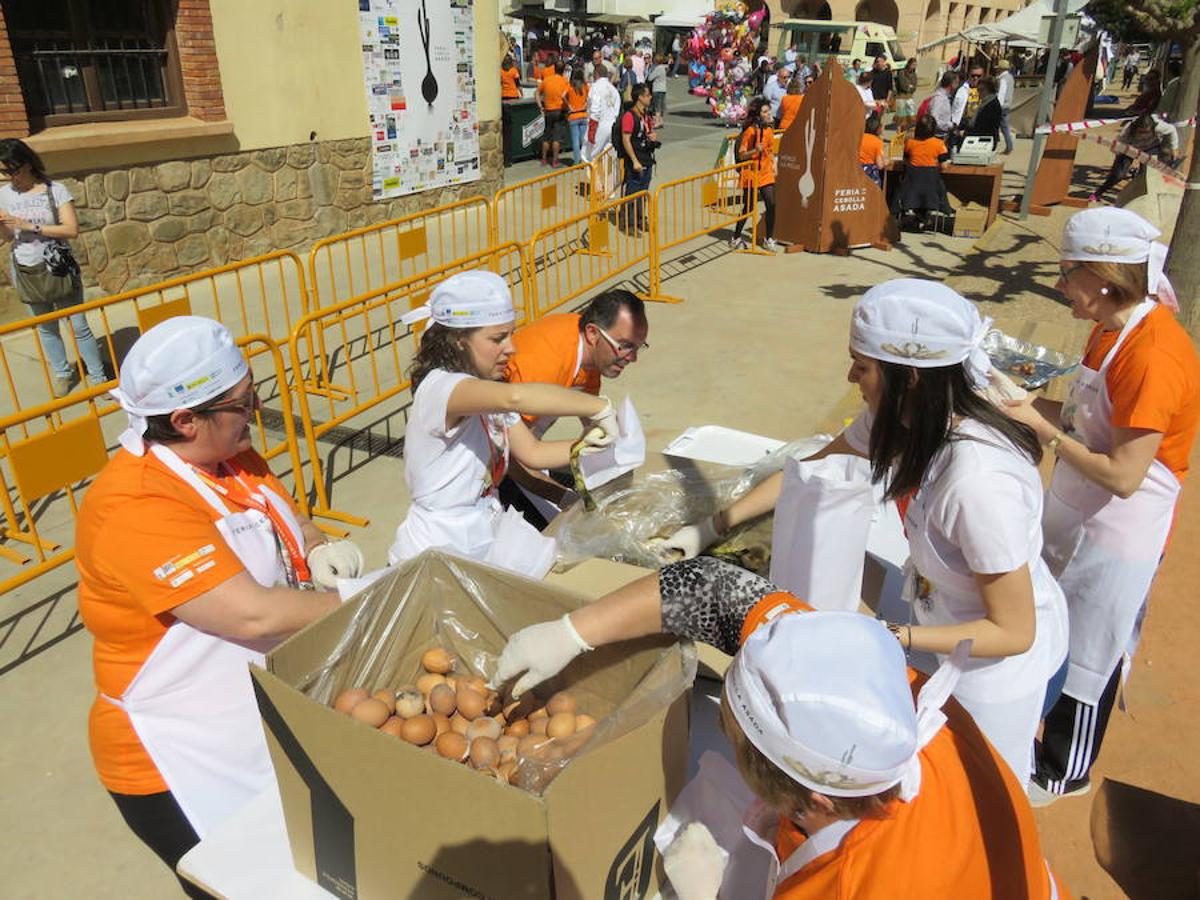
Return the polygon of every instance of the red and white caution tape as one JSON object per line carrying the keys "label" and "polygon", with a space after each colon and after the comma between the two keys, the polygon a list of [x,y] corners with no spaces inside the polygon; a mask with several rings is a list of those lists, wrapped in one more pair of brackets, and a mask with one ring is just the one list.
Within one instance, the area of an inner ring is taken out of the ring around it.
{"label": "red and white caution tape", "polygon": [[[1050,124],[1044,124],[1035,129],[1035,134],[1068,133],[1081,132],[1115,124],[1122,124],[1132,121],[1134,117],[1124,117],[1109,119],[1088,119],[1070,123]],[[1176,127],[1186,127],[1196,125],[1196,116],[1188,119],[1169,123]],[[1157,116],[1155,117],[1165,121],[1166,116]]]}

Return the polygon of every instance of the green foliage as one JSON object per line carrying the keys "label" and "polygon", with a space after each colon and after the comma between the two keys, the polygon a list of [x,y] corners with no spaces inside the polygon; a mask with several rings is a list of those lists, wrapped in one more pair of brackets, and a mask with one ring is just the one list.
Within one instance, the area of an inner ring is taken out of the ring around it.
{"label": "green foliage", "polygon": [[1100,25],[1120,40],[1157,39],[1175,39],[1186,38],[1200,30],[1200,0],[1137,0],[1136,4],[1125,0],[1093,0],[1086,6],[1086,12],[1098,21]]}

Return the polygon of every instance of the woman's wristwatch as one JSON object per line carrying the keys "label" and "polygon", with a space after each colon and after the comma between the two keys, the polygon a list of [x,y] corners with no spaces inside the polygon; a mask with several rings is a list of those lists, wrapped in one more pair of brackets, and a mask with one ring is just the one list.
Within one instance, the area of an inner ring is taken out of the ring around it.
{"label": "woman's wristwatch", "polygon": [[1052,438],[1047,442],[1047,447],[1054,455],[1058,455],[1060,445],[1066,436],[1062,431],[1056,431]]}

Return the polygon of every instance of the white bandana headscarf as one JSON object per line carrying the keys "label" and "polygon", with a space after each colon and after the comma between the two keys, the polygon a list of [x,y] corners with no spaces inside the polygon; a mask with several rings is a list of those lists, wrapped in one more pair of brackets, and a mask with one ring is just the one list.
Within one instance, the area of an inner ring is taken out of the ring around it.
{"label": "white bandana headscarf", "polygon": [[970,648],[964,641],[923,687],[914,706],[902,649],[883,623],[858,613],[839,612],[788,613],[759,628],[747,639],[726,675],[726,698],[737,722],[753,745],[793,780],[819,793],[839,797],[871,796],[901,784],[900,798],[908,802],[919,793],[921,776],[919,753],[947,721],[941,709],[955,687]]}
{"label": "white bandana headscarf", "polygon": [[1171,284],[1164,272],[1168,246],[1156,240],[1162,233],[1150,223],[1132,211],[1113,207],[1104,207],[1081,211],[1070,218],[1064,229],[1060,258],[1064,261],[1103,262],[1129,264],[1146,263],[1148,292],[1173,311],[1179,312],[1178,300]]}
{"label": "white bandana headscarf", "polygon": [[992,318],[981,318],[974,304],[950,288],[938,282],[908,278],[889,280],[868,290],[856,304],[852,316],[849,344],[855,352],[879,360],[920,368],[939,368],[964,362],[974,387],[986,389],[991,363],[981,344],[992,323]]}
{"label": "white bandana headscarf", "polygon": [[178,409],[191,408],[219,396],[242,380],[250,370],[229,329],[214,320],[195,316],[177,316],[164,321],[144,333],[133,345],[121,365],[118,386],[110,391],[127,415],[129,424],[118,440],[125,449],[139,457],[145,453],[144,435],[148,416],[168,414]]}
{"label": "white bandana headscarf", "polygon": [[401,321],[409,325],[428,319],[446,327],[463,329],[505,324],[516,320],[511,293],[505,280],[496,273],[482,270],[474,270],[453,275],[438,284],[433,290],[427,303],[402,316]]}

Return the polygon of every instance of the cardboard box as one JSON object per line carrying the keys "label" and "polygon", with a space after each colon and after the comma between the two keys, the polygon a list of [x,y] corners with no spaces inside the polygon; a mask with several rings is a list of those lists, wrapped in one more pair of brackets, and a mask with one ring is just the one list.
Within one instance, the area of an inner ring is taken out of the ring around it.
{"label": "cardboard box", "polygon": [[964,206],[957,210],[955,218],[953,237],[969,237],[976,238],[981,236],[986,229],[987,224],[988,210],[981,206],[972,203]]}
{"label": "cardboard box", "polygon": [[[686,778],[688,727],[687,689],[696,667],[694,648],[658,636],[586,653],[538,693],[543,696],[569,685],[583,710],[599,719],[596,738],[554,778],[541,796],[510,786],[351,720],[325,705],[339,691],[357,684],[393,687],[416,680],[420,654],[435,643],[449,648],[473,672],[487,675],[486,662],[518,628],[557,617],[587,601],[581,595],[464,561],[427,552],[274,649],[252,674],[282,799],[295,868],[338,896],[350,898],[630,898],[654,896],[663,880],[651,837]],[[618,708],[626,726],[604,740],[605,717]]]}

